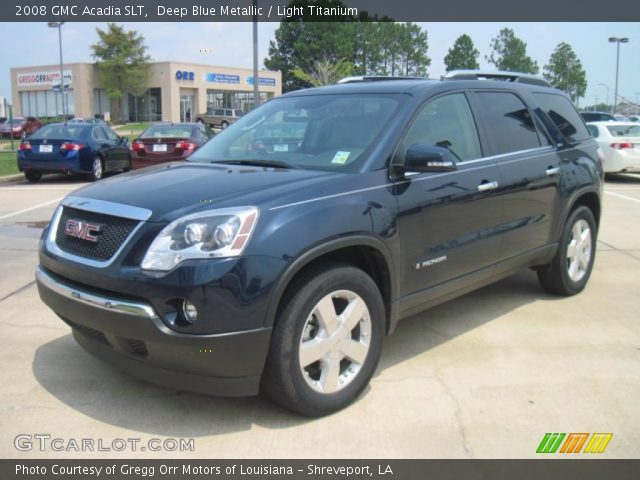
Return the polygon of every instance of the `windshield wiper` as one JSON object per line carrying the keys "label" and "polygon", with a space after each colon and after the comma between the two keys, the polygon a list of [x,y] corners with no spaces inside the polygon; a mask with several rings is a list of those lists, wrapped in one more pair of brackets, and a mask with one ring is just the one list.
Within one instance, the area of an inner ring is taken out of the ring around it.
{"label": "windshield wiper", "polygon": [[241,159],[237,160],[214,161],[210,163],[240,165],[258,166],[278,168],[295,169],[296,167],[288,163],[282,161],[272,160],[246,159]]}

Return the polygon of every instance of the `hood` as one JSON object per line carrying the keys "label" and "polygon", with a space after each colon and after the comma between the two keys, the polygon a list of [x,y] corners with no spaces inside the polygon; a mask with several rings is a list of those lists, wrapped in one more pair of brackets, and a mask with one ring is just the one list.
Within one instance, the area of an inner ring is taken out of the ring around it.
{"label": "hood", "polygon": [[198,210],[236,206],[250,206],[269,207],[273,203],[282,203],[287,198],[300,199],[300,190],[305,192],[304,199],[313,193],[307,191],[315,184],[321,184],[343,174],[319,171],[228,165],[181,162],[174,162],[115,176],[77,190],[70,195],[114,202],[148,209],[153,212],[150,221],[165,222]]}

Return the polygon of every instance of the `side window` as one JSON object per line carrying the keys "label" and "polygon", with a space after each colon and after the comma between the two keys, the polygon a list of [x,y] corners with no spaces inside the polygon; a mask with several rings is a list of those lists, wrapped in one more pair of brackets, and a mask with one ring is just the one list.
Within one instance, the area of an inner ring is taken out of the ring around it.
{"label": "side window", "polygon": [[587,125],[587,128],[592,137],[597,138],[599,135],[598,127],[594,125]]}
{"label": "side window", "polygon": [[589,132],[585,127],[584,122],[574,107],[568,99],[562,95],[542,93],[535,93],[534,97],[541,107],[558,128],[567,140],[572,143],[581,141],[589,138]]}
{"label": "side window", "polygon": [[214,111],[214,115],[217,116],[224,116],[224,110],[222,109],[217,109]]}
{"label": "side window", "polygon": [[92,135],[93,139],[98,140],[106,140],[107,138],[101,127],[94,127],[92,133]]}
{"label": "side window", "polygon": [[540,143],[537,131],[530,113],[526,106],[516,94],[505,92],[477,92],[477,98],[483,113],[483,117],[487,124],[491,143],[493,147],[490,155],[496,155],[525,150],[540,147]]}
{"label": "side window", "polygon": [[118,135],[114,132],[111,129],[102,127],[102,128],[104,131],[106,136],[109,140],[116,141],[119,139]]}
{"label": "side window", "polygon": [[458,161],[464,161],[476,159],[482,156],[478,135],[473,117],[468,103],[464,94],[458,93],[437,98],[423,107],[411,126],[403,141],[403,148],[405,152],[414,144],[425,144],[445,148],[451,151]]}

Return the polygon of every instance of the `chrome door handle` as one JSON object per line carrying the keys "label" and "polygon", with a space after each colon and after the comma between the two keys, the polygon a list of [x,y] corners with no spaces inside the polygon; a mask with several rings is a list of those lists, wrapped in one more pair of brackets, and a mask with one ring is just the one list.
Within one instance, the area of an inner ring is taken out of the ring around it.
{"label": "chrome door handle", "polygon": [[552,176],[557,174],[560,172],[560,168],[558,167],[549,167],[545,172],[547,176]]}
{"label": "chrome door handle", "polygon": [[494,182],[490,182],[482,183],[477,187],[478,191],[483,192],[493,190],[497,188],[498,188],[498,182],[496,181],[492,181]]}

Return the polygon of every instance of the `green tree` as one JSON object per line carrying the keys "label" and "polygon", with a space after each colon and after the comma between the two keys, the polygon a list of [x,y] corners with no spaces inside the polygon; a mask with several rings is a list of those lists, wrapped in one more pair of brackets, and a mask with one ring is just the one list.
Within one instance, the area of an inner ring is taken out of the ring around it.
{"label": "green tree", "polygon": [[98,43],[91,46],[92,56],[95,60],[99,70],[102,84],[106,91],[107,96],[111,99],[113,119],[121,120],[121,99],[127,93],[131,93],[135,96],[142,95],[148,85],[150,56],[146,53],[147,48],[144,44],[144,37],[135,31],[125,31],[123,27],[113,23],[109,23],[106,30],[96,29],[99,39]]}
{"label": "green tree", "polygon": [[525,42],[515,36],[514,31],[508,28],[505,28],[500,31],[498,36],[493,38],[490,46],[492,51],[489,55],[485,56],[486,60],[490,63],[494,64],[498,70],[535,74],[539,73],[539,68],[537,62],[527,55]]}
{"label": "green tree", "polygon": [[[327,18],[328,22],[305,22],[306,12],[303,16],[287,18],[281,22],[270,45],[268,55],[264,62],[266,68],[282,72],[283,91],[289,91],[310,86],[316,84],[311,81],[314,75],[320,73],[318,67],[328,62],[334,64],[334,72],[350,71],[352,75],[426,75],[430,60],[427,54],[427,33],[415,24],[409,23],[403,24],[395,23],[388,18],[371,17],[364,11],[360,11],[357,18],[353,18],[346,22],[344,18]],[[324,6],[343,6],[339,0],[315,0],[314,4]],[[312,0],[293,0],[289,6],[306,5]],[[352,67],[347,69],[345,63]]]}
{"label": "green tree", "polygon": [[464,34],[457,38],[452,48],[449,49],[447,54],[444,59],[446,67],[446,71],[465,69],[475,70],[479,69],[478,56],[479,58],[479,51],[474,46],[472,39],[468,35]]}
{"label": "green tree", "polygon": [[316,87],[333,84],[342,78],[353,75],[353,64],[343,60],[336,62],[323,58],[315,63],[310,71],[306,72],[299,67],[295,67],[291,72],[294,77],[314,87]]}
{"label": "green tree", "polygon": [[548,65],[544,65],[544,78],[553,86],[563,91],[569,95],[574,102],[579,98],[584,96],[587,86],[586,73],[579,59],[569,44],[563,42],[558,44],[553,53],[551,54]]}

